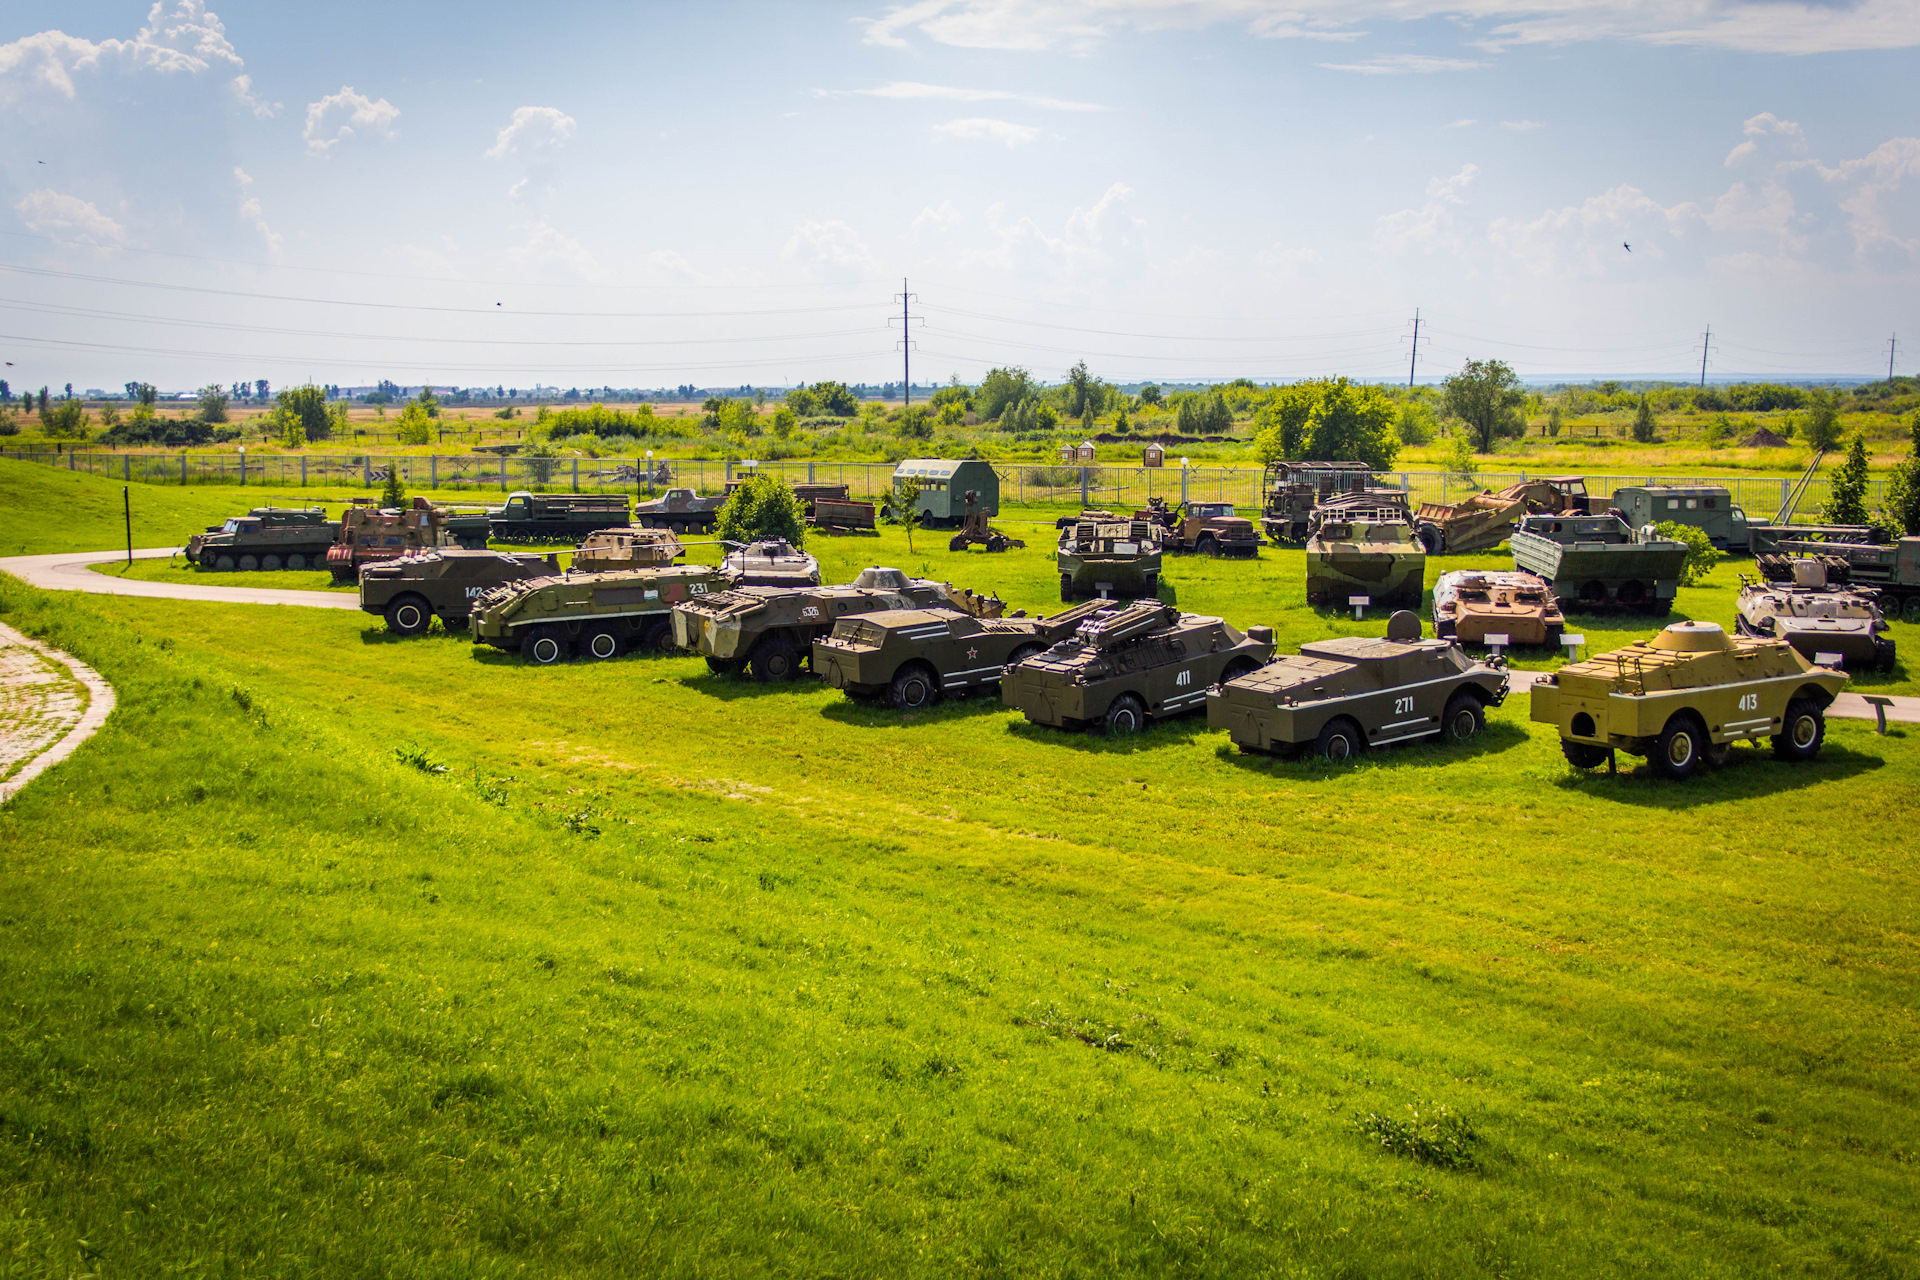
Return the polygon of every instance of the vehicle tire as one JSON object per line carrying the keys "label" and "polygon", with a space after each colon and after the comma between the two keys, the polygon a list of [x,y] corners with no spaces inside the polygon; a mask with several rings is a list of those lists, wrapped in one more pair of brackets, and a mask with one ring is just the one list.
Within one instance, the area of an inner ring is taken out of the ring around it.
{"label": "vehicle tire", "polygon": [[536,665],[553,665],[570,657],[572,647],[570,640],[563,628],[552,623],[533,628],[526,636],[521,647],[521,653]]}
{"label": "vehicle tire", "polygon": [[890,684],[888,698],[894,708],[903,712],[920,711],[930,707],[940,699],[941,687],[938,675],[923,663],[913,662],[905,665],[898,671]]}
{"label": "vehicle tire", "polygon": [[1258,670],[1260,665],[1252,659],[1243,656],[1232,660],[1223,670],[1218,683],[1224,684]]}
{"label": "vehicle tire", "polygon": [[1885,639],[1875,641],[1875,665],[1881,672],[1890,673],[1894,670],[1896,660],[1896,648],[1893,641]]}
{"label": "vehicle tire", "polygon": [[252,554],[245,554],[238,559],[238,566],[241,571],[251,572],[259,568],[259,559]]}
{"label": "vehicle tire", "polygon": [[1542,646],[1550,651],[1560,649],[1564,634],[1564,627],[1548,627],[1544,634]]}
{"label": "vehicle tire", "polygon": [[663,619],[648,624],[641,634],[638,646],[647,653],[662,654],[671,652],[674,648],[671,622]]}
{"label": "vehicle tire", "polygon": [[726,676],[738,674],[741,669],[741,663],[732,659],[723,659],[707,656],[705,660],[710,672],[715,675]]}
{"label": "vehicle tire", "polygon": [[954,535],[949,542],[949,552],[961,552],[966,550],[968,546],[968,540],[964,533]]}
{"label": "vehicle tire", "polygon": [[1045,646],[1035,643],[1029,643],[1017,647],[1010,655],[1005,665],[1010,666],[1018,665],[1035,656],[1045,651]]}
{"label": "vehicle tire", "polygon": [[1479,736],[1485,729],[1485,712],[1480,700],[1470,693],[1462,691],[1454,693],[1446,705],[1442,720],[1442,737],[1449,743],[1459,744],[1468,742]]}
{"label": "vehicle tire", "polygon": [[397,598],[389,604],[384,614],[388,630],[396,635],[411,636],[422,634],[429,630],[432,614],[425,601],[418,596],[407,594]]}
{"label": "vehicle tire", "polygon": [[618,657],[624,649],[622,638],[611,625],[601,624],[592,627],[583,633],[578,644],[578,651],[582,657],[596,661],[605,661]]}
{"label": "vehicle tire", "polygon": [[441,614],[440,618],[443,628],[449,632],[463,632],[469,630],[471,623],[470,615],[449,615]]}
{"label": "vehicle tire", "polygon": [[261,558],[260,566],[263,571],[279,571],[282,566],[281,558],[276,555],[267,555]]}
{"label": "vehicle tire", "polygon": [[1196,553],[1213,557],[1218,557],[1220,553],[1217,539],[1210,535],[1205,535],[1196,540],[1195,549]]}
{"label": "vehicle tire", "polygon": [[1608,749],[1600,746],[1566,739],[1562,739],[1561,744],[1563,755],[1571,766],[1578,769],[1590,769],[1605,763],[1608,757]]}
{"label": "vehicle tire", "polygon": [[1777,758],[1793,762],[1810,761],[1818,755],[1824,740],[1824,711],[1813,699],[1801,698],[1788,702],[1781,733],[1771,738],[1771,745]]}
{"label": "vehicle tire", "polygon": [[1671,716],[1656,740],[1647,758],[1657,773],[1670,780],[1679,781],[1692,776],[1697,770],[1709,744],[1704,727],[1693,713],[1682,711]]}
{"label": "vehicle tire", "polygon": [[1656,598],[1647,601],[1640,609],[1643,614],[1654,617],[1665,617],[1671,613],[1673,603],[1671,599]]}
{"label": "vehicle tire", "polygon": [[1147,719],[1145,703],[1136,695],[1131,693],[1122,693],[1110,704],[1103,719],[1105,731],[1108,736],[1118,736],[1137,733],[1144,729]]}
{"label": "vehicle tire", "polygon": [[1324,724],[1316,739],[1314,752],[1322,758],[1337,763],[1346,762],[1363,753],[1367,746],[1364,735],[1357,724],[1347,717],[1338,717]]}
{"label": "vehicle tire", "polygon": [[779,637],[766,637],[757,644],[749,660],[749,668],[754,679],[762,683],[793,680],[798,676],[800,669],[800,654],[793,644]]}
{"label": "vehicle tire", "polygon": [[286,568],[293,571],[304,571],[308,566],[306,557],[299,553],[293,553],[286,558]]}
{"label": "vehicle tire", "polygon": [[1901,615],[1907,623],[1920,623],[1920,595],[1915,595],[1907,598],[1901,608]]}
{"label": "vehicle tire", "polygon": [[1441,551],[1443,543],[1443,537],[1440,529],[1436,526],[1430,524],[1421,526],[1416,535],[1427,555],[1438,555]]}
{"label": "vehicle tire", "polygon": [[1071,574],[1063,573],[1060,578],[1060,597],[1062,602],[1071,603],[1075,598]]}
{"label": "vehicle tire", "polygon": [[221,554],[216,557],[213,567],[217,571],[226,572],[235,569],[235,561],[231,555]]}

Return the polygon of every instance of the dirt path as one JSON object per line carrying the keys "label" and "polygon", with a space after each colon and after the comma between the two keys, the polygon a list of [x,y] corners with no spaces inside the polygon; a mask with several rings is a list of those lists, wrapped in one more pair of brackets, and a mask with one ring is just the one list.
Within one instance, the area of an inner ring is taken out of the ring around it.
{"label": "dirt path", "polygon": [[112,688],[97,673],[71,656],[29,638],[0,623],[0,804],[4,804],[43,771],[67,757],[103,724],[117,702]]}
{"label": "dirt path", "polygon": [[[34,586],[50,590],[77,590],[101,594],[242,604],[286,605],[325,608],[358,609],[357,595],[292,589],[251,588],[128,580],[93,571],[89,565],[123,559],[125,551],[77,552],[0,558],[0,572],[9,573]],[[177,548],[151,548],[134,551],[135,559],[165,558],[178,553]]]}

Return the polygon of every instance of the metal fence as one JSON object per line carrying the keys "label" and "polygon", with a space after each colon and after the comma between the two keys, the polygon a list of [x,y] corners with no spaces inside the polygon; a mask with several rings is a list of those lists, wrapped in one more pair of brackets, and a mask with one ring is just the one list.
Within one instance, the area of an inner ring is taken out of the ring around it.
{"label": "metal fence", "polygon": [[[716,460],[645,460],[637,458],[534,458],[487,455],[425,456],[319,453],[248,456],[235,452],[144,453],[80,450],[68,452],[4,452],[2,456],[133,483],[256,485],[277,489],[313,487],[375,489],[394,465],[408,489],[477,494],[514,491],[603,493],[647,491],[647,467],[665,466],[673,484],[716,492],[742,468],[739,463]],[[1257,467],[1130,467],[995,463],[1003,503],[1136,509],[1152,499],[1230,502],[1256,510],[1261,506],[1263,471]],[[1631,485],[1724,486],[1752,520],[1772,518],[1798,480],[1785,478],[1719,477],[1663,477],[1618,474],[1586,476],[1589,492],[1600,495]],[[854,497],[876,500],[890,489],[894,463],[784,461],[758,463],[757,471],[794,482],[846,484]],[[1543,473],[1482,471],[1471,478],[1442,472],[1379,472],[1377,482],[1406,490],[1412,503],[1451,503],[1483,489],[1498,489]],[[1830,497],[1829,476],[1815,476],[1798,505],[1803,519],[1819,511]],[[1868,505],[1879,505],[1885,481],[1869,481]]]}

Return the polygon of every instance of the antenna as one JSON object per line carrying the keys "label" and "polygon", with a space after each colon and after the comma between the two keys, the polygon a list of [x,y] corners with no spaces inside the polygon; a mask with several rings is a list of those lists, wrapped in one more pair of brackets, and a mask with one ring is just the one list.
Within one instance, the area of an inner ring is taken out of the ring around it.
{"label": "antenna", "polygon": [[[902,326],[902,337],[897,345],[903,356],[903,407],[911,404],[910,354],[914,344],[910,336],[911,324],[917,320],[924,324],[924,317],[912,317],[909,309],[910,303],[918,300],[917,295],[907,291],[907,279],[903,277],[902,291],[894,297],[901,304],[901,312],[897,320]],[[891,317],[888,324],[895,322]]]}
{"label": "antenna", "polygon": [[1703,344],[1701,362],[1700,387],[1704,388],[1706,373],[1708,365],[1708,358],[1711,346],[1711,327],[1709,323],[1706,327],[1703,337]]}

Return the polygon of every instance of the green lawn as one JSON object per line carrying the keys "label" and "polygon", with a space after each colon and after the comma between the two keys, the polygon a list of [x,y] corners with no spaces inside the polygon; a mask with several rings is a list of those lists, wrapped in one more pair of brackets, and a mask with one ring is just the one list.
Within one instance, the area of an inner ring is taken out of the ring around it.
{"label": "green lawn", "polygon": [[[1634,773],[1575,777],[1513,698],[1471,750],[1388,749],[1346,768],[1249,760],[1193,719],[1120,742],[1035,729],[988,700],[903,717],[806,684],[772,688],[718,679],[689,657],[535,668],[440,634],[403,642],[362,614],[52,595],[0,578],[0,618],[81,655],[117,686],[121,705],[98,737],[0,812],[0,1275],[1351,1275],[1912,1275],[1920,1272],[1915,937],[1916,737],[1835,721],[1820,762],[1793,768],[1755,750],[1681,788]],[[1269,551],[1256,565],[1179,560],[1168,570],[1183,605],[1281,627],[1283,645],[1353,624],[1305,611],[1292,561]],[[817,543],[830,573],[881,560],[1048,608],[1056,581],[1042,548],[991,558],[893,534]],[[1717,618],[1725,583],[1683,597],[1686,609]],[[0,543],[26,539],[9,500]]]}

